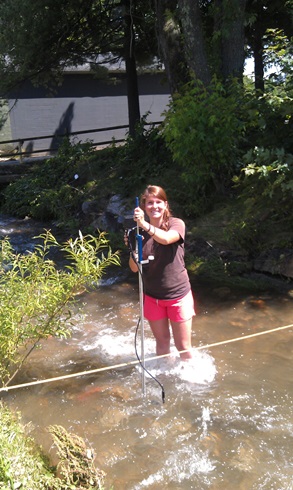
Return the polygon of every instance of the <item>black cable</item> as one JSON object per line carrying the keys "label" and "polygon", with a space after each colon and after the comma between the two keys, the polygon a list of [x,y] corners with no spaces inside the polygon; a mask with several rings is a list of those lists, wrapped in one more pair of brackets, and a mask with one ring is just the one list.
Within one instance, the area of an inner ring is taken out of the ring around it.
{"label": "black cable", "polygon": [[162,403],[166,402],[165,401],[165,392],[164,387],[160,381],[148,371],[146,367],[143,364],[139,356],[137,349],[137,338],[138,328],[140,324],[141,318],[139,317],[136,328],[135,335],[135,341],[134,343],[136,356],[140,365],[145,372],[160,386],[162,393]]}
{"label": "black cable", "polygon": [[[139,317],[137,323],[135,334],[134,344],[136,356],[139,363],[142,369],[160,386],[162,393],[162,403],[166,402],[165,401],[165,392],[164,387],[160,381],[154,376],[149,372],[143,364],[139,356],[137,348],[137,341],[138,329],[141,321],[141,317]],[[137,232],[137,228],[136,227],[125,231],[127,235],[128,241],[128,246],[132,257],[137,266],[139,274],[141,274],[141,277],[143,288],[144,291],[144,286],[143,275],[138,263],[136,256],[134,252],[133,247],[131,241],[132,241],[132,237],[130,236],[135,230],[135,234]]]}

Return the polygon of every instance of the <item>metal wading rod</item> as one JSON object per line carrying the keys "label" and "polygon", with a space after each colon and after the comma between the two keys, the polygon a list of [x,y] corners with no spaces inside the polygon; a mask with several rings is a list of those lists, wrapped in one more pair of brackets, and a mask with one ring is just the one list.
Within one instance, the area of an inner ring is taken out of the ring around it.
{"label": "metal wading rod", "polygon": [[[139,226],[137,223],[136,246],[136,251],[138,259],[139,277],[139,299],[140,313],[139,311],[140,319],[141,343],[141,360],[140,358],[142,369],[141,368],[142,379],[142,392],[144,396],[146,394],[145,379],[145,364],[144,341],[144,317],[143,294],[143,290],[142,267],[142,236],[139,232]],[[137,208],[139,206],[139,199],[140,198],[136,197],[135,203]]]}
{"label": "metal wading rod", "polygon": [[[137,360],[118,364],[110,366],[106,366],[99,368],[65,375],[47,379],[37,380],[29,382],[16,385],[6,386],[0,387],[0,393],[31,386],[59,381],[63,380],[97,373],[116,369],[129,366],[137,365],[141,361]],[[198,351],[231,343],[245,340],[260,336],[265,335],[293,327],[293,324],[282,326],[271,329],[235,338],[223,340],[223,341],[203,345],[193,348]],[[171,353],[166,354],[145,359],[145,361],[151,361],[169,357],[173,354]],[[177,353],[186,352],[190,349],[186,350],[180,351]]]}

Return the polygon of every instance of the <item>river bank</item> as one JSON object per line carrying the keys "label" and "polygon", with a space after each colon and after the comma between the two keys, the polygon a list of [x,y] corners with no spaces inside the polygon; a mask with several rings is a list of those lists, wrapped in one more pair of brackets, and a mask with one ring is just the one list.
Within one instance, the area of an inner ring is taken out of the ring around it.
{"label": "river bank", "polygon": [[[174,214],[184,219],[186,223],[186,252],[185,257],[190,278],[193,283],[208,283],[218,287],[236,288],[254,291],[274,290],[286,293],[293,289],[292,281],[293,277],[293,249],[283,245],[292,243],[293,236],[291,231],[284,229],[280,226],[274,235],[268,235],[267,230],[259,231],[254,239],[249,241],[241,240],[236,235],[234,229],[237,217],[241,215],[241,206],[234,198],[220,203],[211,211],[198,218],[183,217],[175,203],[171,203],[175,210]],[[102,205],[97,202],[91,203],[84,203],[83,210],[82,225],[104,230],[109,234],[110,243],[113,248],[117,247],[121,249],[122,264],[127,266],[128,258],[122,239],[124,228],[131,228],[135,224],[132,220],[131,201],[123,199],[120,195],[114,195],[107,202],[103,201]]]}
{"label": "river bank", "polygon": [[[291,290],[293,275],[293,234],[291,214],[290,175],[278,185],[255,177],[249,185],[231,184],[229,189],[208,199],[201,213],[188,207],[180,175],[177,170],[164,174],[164,182],[174,215],[183,218],[186,223],[186,263],[193,280],[209,281],[230,287],[243,287],[262,290],[268,287]],[[99,230],[107,233],[111,247],[124,253],[123,233],[125,228],[133,226],[132,215],[135,197],[141,188],[141,181],[134,171],[137,160],[132,161],[132,146],[122,148],[112,147],[93,153],[86,148],[66,145],[57,156],[46,161],[38,161],[27,174],[12,184],[3,188],[1,194],[1,211],[23,219],[29,216],[39,221],[48,219],[65,237],[77,235],[79,229],[84,233],[97,234]],[[158,154],[152,163],[152,172],[156,175]],[[167,159],[164,150],[160,158]],[[157,176],[156,180],[159,185],[162,177]]]}

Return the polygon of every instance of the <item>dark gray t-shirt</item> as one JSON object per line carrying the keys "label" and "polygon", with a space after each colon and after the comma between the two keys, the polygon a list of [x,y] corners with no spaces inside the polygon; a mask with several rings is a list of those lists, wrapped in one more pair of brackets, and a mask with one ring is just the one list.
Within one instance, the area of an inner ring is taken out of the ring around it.
{"label": "dark gray t-shirt", "polygon": [[145,293],[150,296],[157,299],[175,299],[185,296],[191,288],[187,271],[185,267],[184,256],[185,223],[179,218],[171,217],[169,220],[169,229],[176,230],[181,237],[179,241],[169,245],[162,245],[158,243],[146,233],[144,234],[143,247],[143,259],[147,259],[149,255],[154,255],[154,260],[150,260],[148,264],[143,265],[143,280]]}

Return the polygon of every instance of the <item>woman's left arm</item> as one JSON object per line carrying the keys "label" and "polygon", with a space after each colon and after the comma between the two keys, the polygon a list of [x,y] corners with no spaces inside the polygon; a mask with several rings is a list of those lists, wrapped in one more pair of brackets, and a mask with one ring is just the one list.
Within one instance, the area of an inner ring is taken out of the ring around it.
{"label": "woman's left arm", "polygon": [[179,220],[181,225],[179,228],[180,230],[183,225],[183,229],[180,233],[176,228],[178,227],[171,228],[168,230],[163,230],[159,228],[152,225],[144,219],[144,213],[141,208],[137,207],[134,211],[134,219],[141,228],[145,231],[157,242],[163,245],[168,245],[176,242],[185,238],[183,238],[185,231],[185,225],[183,221]]}
{"label": "woman's left arm", "polygon": [[181,237],[178,231],[174,229],[171,229],[166,231],[156,227],[152,225],[150,225],[150,229],[151,230],[147,231],[152,238],[157,242],[163,245],[168,245],[176,242],[180,240],[182,238]]}

